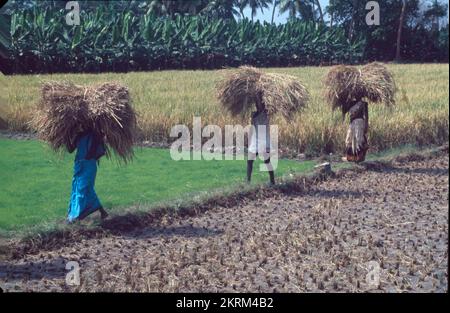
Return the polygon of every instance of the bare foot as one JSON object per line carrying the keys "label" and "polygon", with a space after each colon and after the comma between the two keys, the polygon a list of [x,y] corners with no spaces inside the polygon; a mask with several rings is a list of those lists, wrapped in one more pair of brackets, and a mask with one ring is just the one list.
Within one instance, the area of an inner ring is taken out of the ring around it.
{"label": "bare foot", "polygon": [[103,220],[107,218],[108,217],[108,213],[102,208],[100,208],[99,211],[101,215],[101,219]]}

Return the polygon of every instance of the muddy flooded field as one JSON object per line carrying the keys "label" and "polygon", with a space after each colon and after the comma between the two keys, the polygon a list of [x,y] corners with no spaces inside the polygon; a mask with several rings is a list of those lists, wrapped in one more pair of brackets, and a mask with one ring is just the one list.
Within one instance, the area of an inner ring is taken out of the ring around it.
{"label": "muddy flooded field", "polygon": [[[149,227],[103,238],[82,238],[78,243],[0,263],[0,287],[7,291],[116,291],[185,292],[446,292],[448,288],[448,194],[449,160],[447,155],[429,159],[405,160],[386,166],[373,166],[362,172],[350,171],[342,176],[322,182],[297,193],[274,193],[273,197],[250,201],[232,208],[217,207],[193,217],[167,217]],[[66,281],[66,263],[70,261],[77,261],[80,267],[81,278],[79,286],[67,286]]]}

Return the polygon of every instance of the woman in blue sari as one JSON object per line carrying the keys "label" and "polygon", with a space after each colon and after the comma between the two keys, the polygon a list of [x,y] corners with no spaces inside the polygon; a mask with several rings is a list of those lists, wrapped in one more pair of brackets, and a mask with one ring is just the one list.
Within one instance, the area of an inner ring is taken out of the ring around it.
{"label": "woman in blue sari", "polygon": [[74,167],[74,174],[72,184],[72,190],[67,218],[69,223],[73,222],[77,220],[82,220],[96,211],[99,211],[102,219],[106,218],[108,214],[103,208],[94,190],[95,181],[99,159],[106,153],[106,148],[103,140],[101,136],[92,131],[86,131],[78,136],[75,146],[67,148],[71,154],[77,148]]}

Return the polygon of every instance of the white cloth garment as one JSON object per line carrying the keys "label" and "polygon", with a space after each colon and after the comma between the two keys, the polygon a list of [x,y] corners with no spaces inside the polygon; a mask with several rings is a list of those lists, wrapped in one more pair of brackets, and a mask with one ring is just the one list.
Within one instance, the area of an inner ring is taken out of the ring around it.
{"label": "white cloth garment", "polygon": [[365,125],[365,121],[362,119],[355,119],[350,125],[347,133],[346,142],[346,146],[348,147],[352,147],[352,150],[354,154],[359,153],[365,141],[364,133]]}
{"label": "white cloth garment", "polygon": [[250,139],[248,151],[254,154],[258,153],[262,155],[269,153],[271,148],[270,141],[270,129],[269,118],[266,111],[260,112],[255,112],[252,117],[252,124],[253,126],[250,132]]}

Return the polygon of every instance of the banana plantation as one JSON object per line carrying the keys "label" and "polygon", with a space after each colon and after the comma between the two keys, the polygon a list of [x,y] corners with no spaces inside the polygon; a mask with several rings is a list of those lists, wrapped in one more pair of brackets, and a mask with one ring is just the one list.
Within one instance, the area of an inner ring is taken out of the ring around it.
{"label": "banana plantation", "polygon": [[343,28],[337,26],[333,27],[300,20],[291,20],[284,24],[278,25],[267,23],[253,22],[249,20],[219,19],[208,16],[189,16],[175,15],[171,19],[147,13],[137,14],[131,10],[119,12],[100,7],[81,13],[82,24],[70,27],[66,22],[67,9],[35,8],[29,10],[17,11],[9,17],[11,27],[7,46],[4,52],[11,61],[6,72],[16,73],[131,71],[173,69],[217,68],[245,64],[260,66],[293,66],[359,62],[364,54],[364,40],[360,38],[348,39]]}

